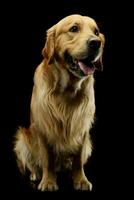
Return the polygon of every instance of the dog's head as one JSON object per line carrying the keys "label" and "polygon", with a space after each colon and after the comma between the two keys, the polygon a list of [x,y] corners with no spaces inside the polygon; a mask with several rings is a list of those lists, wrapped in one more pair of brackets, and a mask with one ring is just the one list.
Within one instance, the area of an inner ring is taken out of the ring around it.
{"label": "dog's head", "polygon": [[103,34],[101,34],[98,27],[96,23],[92,18],[84,16],[78,15],[70,15],[62,20],[52,27],[47,31],[47,38],[45,46],[43,50],[43,54],[48,64],[52,63],[55,59],[62,63],[63,66],[67,68],[67,70],[68,70],[76,76],[81,78],[90,75],[94,73],[95,69],[101,69],[102,71],[102,57],[105,39]]}

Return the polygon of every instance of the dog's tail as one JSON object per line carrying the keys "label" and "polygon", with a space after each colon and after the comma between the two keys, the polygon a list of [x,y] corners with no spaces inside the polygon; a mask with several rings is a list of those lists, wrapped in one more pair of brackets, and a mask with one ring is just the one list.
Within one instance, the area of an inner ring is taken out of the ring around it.
{"label": "dog's tail", "polygon": [[23,173],[24,174],[27,167],[31,172],[30,166],[31,168],[30,161],[32,160],[32,156],[30,148],[31,148],[30,143],[30,139],[31,135],[28,129],[22,128],[20,127],[17,131],[16,133],[14,145],[14,151],[16,155],[17,159],[17,163],[19,168],[22,174]]}

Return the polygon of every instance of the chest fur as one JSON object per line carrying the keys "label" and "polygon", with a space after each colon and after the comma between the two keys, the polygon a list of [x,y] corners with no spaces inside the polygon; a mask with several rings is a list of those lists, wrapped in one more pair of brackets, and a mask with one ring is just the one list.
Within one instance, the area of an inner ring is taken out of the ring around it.
{"label": "chest fur", "polygon": [[45,136],[50,144],[51,144],[59,151],[64,151],[66,148],[66,151],[71,151],[71,150],[75,151],[82,143],[85,132],[88,132],[93,122],[95,109],[94,96],[93,79],[87,81],[84,86],[79,87],[77,91],[74,91],[67,87],[66,86],[62,92],[60,89],[60,85],[57,84],[57,87],[53,89],[46,89],[42,83],[43,88],[41,89],[35,88],[32,99],[32,110],[34,121],[38,127]]}

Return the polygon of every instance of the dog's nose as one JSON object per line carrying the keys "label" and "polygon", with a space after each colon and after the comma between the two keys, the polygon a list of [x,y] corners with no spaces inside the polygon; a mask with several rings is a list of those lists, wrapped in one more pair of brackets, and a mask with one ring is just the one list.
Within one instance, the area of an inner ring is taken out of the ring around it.
{"label": "dog's nose", "polygon": [[93,51],[95,52],[100,48],[101,42],[100,40],[93,40],[89,41],[89,48]]}

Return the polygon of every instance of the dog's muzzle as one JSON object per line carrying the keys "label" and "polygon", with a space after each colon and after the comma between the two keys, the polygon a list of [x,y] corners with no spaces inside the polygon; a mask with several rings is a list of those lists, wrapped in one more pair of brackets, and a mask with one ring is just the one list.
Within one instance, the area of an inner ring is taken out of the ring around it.
{"label": "dog's muzzle", "polygon": [[64,55],[65,60],[69,65],[70,70],[74,72],[79,76],[81,77],[93,74],[98,67],[96,67],[98,62],[100,49],[101,43],[99,40],[93,40],[88,43],[88,50],[86,54],[89,54],[83,58],[74,58],[66,51]]}

